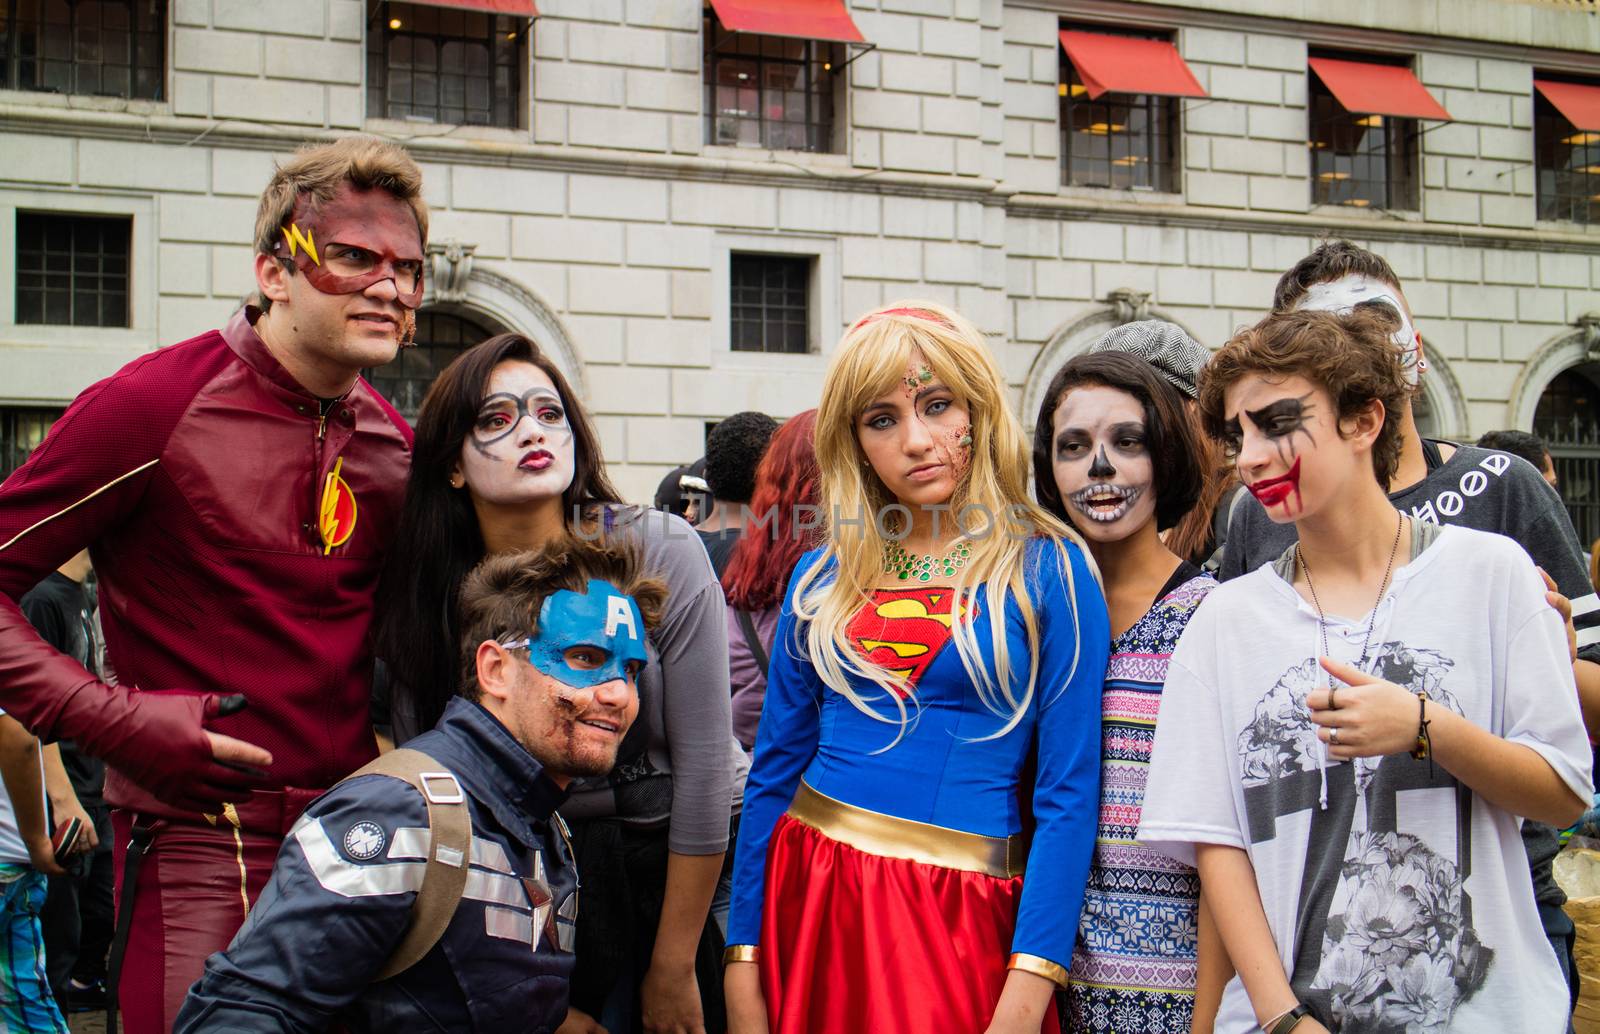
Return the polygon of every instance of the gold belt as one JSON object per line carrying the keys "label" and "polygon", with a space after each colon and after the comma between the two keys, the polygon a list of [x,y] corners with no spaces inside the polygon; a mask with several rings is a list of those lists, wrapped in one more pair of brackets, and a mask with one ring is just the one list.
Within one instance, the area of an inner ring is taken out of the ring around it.
{"label": "gold belt", "polygon": [[1020,834],[1002,838],[965,832],[865,810],[824,795],[802,780],[787,814],[832,839],[871,854],[1008,879],[1024,874],[1026,846]]}

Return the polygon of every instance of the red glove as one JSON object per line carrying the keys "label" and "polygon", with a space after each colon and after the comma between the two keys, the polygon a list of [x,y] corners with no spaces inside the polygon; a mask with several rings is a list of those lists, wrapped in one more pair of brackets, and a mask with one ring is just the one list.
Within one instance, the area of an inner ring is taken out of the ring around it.
{"label": "red glove", "polygon": [[204,727],[205,720],[236,713],[246,706],[245,696],[175,690],[163,691],[119,690],[126,698],[126,706],[118,721],[90,725],[74,722],[70,731],[63,726],[59,731],[71,737],[84,752],[102,759],[166,803],[180,809],[208,813],[219,813],[223,802],[240,802],[265,783],[265,771],[216,758],[212,741]]}

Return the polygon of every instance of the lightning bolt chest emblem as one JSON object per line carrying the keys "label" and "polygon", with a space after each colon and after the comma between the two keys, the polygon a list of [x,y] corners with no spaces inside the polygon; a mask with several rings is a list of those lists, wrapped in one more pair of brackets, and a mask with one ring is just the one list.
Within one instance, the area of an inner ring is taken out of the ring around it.
{"label": "lightning bolt chest emblem", "polygon": [[912,589],[878,589],[850,622],[846,630],[847,638],[865,660],[904,680],[908,692],[913,689],[950,638],[955,620],[967,620],[976,615],[975,602],[971,596],[958,600],[949,588],[920,587]]}

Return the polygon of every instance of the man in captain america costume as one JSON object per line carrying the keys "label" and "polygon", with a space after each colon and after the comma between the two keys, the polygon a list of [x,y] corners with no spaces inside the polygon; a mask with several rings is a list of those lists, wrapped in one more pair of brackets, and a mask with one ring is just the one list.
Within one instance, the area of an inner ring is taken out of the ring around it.
{"label": "man in captain america costume", "polygon": [[[0,706],[46,739],[68,739],[108,764],[105,795],[112,807],[118,870],[120,1001],[130,1034],[166,1032],[206,956],[228,944],[265,882],[279,844],[308,801],[376,754],[369,712],[371,608],[381,562],[397,520],[410,460],[411,430],[358,373],[390,361],[408,339],[422,295],[427,221],[419,168],[401,148],[368,137],[303,149],[278,167],[260,202],[255,233],[258,299],[220,329],[140,357],[80,394],[25,465],[0,486]],[[14,601],[84,546],[96,565],[108,658],[120,685],[108,685],[38,639]]]}
{"label": "man in captain america costume", "polygon": [[[460,595],[464,683],[435,728],[405,745],[428,756],[426,791],[396,777],[359,773],[312,803],[286,840],[267,888],[230,948],[210,958],[176,1023],[178,1033],[281,1034],[340,1029],[356,1034],[412,1030],[550,1032],[566,1020],[577,905],[577,877],[564,825],[554,812],[573,777],[606,774],[639,708],[636,678],[646,662],[645,635],[658,622],[666,592],[662,582],[639,578],[637,557],[629,551],[575,544],[489,558],[466,579]],[[432,799],[465,796],[472,822],[466,885],[442,935],[414,965],[389,964],[419,909],[427,857],[446,850],[447,836],[432,829],[423,795],[442,783],[447,790]],[[571,1029],[594,1030],[591,1019],[575,1013]]]}

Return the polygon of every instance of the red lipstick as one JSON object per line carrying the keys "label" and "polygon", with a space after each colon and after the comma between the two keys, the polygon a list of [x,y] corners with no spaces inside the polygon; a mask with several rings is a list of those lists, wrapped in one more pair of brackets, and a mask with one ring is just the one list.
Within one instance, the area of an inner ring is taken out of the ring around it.
{"label": "red lipstick", "polygon": [[1273,478],[1260,480],[1247,486],[1252,495],[1267,509],[1282,504],[1292,492],[1298,506],[1299,492],[1300,458],[1296,457],[1288,472],[1284,475]]}

